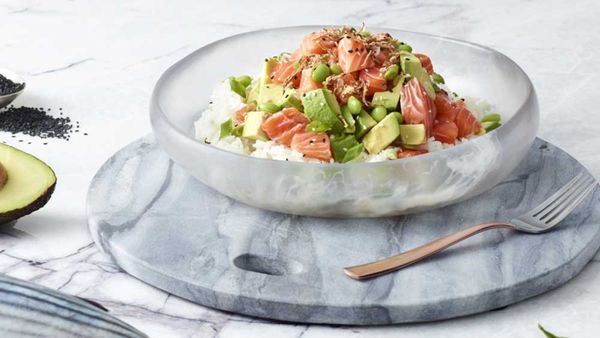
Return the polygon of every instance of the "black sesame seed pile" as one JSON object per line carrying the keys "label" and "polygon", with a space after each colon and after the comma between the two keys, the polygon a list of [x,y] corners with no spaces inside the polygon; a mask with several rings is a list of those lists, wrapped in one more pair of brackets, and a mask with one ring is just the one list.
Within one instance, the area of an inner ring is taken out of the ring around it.
{"label": "black sesame seed pile", "polygon": [[16,83],[11,80],[0,74],[0,96],[2,95],[6,95],[14,93],[19,91],[23,89],[24,87],[24,83]]}
{"label": "black sesame seed pile", "polygon": [[8,108],[0,110],[0,131],[11,133],[13,138],[19,133],[44,139],[51,138],[69,140],[72,133],[79,133],[79,121],[72,121],[70,117],[63,116],[62,108],[59,108],[60,111],[59,116],[53,116],[49,114],[51,108],[46,109],[30,107],[19,107],[9,106]]}

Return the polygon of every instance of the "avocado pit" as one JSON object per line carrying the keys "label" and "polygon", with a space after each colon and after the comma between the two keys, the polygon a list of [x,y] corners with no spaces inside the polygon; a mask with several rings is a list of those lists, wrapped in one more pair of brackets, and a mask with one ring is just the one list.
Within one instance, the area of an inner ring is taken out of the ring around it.
{"label": "avocado pit", "polygon": [[0,164],[0,189],[2,189],[6,183],[8,177],[7,173],[2,164],[1,162]]}

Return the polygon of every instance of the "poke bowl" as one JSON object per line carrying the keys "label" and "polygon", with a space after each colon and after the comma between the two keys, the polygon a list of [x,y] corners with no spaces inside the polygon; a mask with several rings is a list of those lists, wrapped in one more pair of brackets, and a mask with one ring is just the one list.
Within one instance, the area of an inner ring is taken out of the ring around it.
{"label": "poke bowl", "polygon": [[[396,29],[369,28],[368,36],[393,36],[410,44],[411,48],[427,54],[453,91],[489,104],[502,118],[502,124],[452,141],[453,145],[440,147],[427,127],[422,145],[386,143],[382,148],[379,143],[367,142],[367,136],[354,131],[348,136],[359,150],[351,160],[341,160],[334,146],[337,136],[327,130],[309,130],[317,117],[310,115],[305,97],[312,97],[311,92],[302,94],[307,124],[301,135],[311,132],[325,136],[332,151],[325,157],[319,155],[311,160],[309,152],[294,146],[298,134],[294,135],[290,150],[276,142],[285,143],[272,134],[265,138],[265,120],[277,115],[260,112],[262,124],[261,135],[246,134],[248,128],[242,124],[239,136],[246,150],[230,149],[238,140],[232,134],[231,120],[220,120],[221,131],[205,131],[211,122],[207,114],[215,114],[214,101],[220,100],[218,86],[234,89],[238,84],[234,75],[259,73],[261,64],[270,62],[268,57],[287,51],[292,52],[309,33],[321,30],[322,26],[298,26],[262,30],[235,35],[204,46],[173,65],[161,76],[153,92],[150,109],[151,122],[157,142],[174,161],[202,183],[237,201],[262,209],[284,213],[318,217],[378,217],[407,214],[440,207],[465,200],[488,190],[505,178],[519,163],[527,153],[537,133],[539,115],[537,99],[532,83],[522,69],[508,57],[492,49],[465,41]],[[384,121],[399,124],[392,116],[407,119],[408,106],[402,100],[410,95],[405,91],[400,97],[403,112],[384,111],[384,118],[378,118],[374,125],[380,126]],[[464,107],[440,81],[435,87],[431,100],[442,94],[449,100]],[[417,83],[418,76],[389,80],[388,92],[392,92],[391,85]],[[241,105],[250,100],[243,95],[263,80],[257,77],[238,100]],[[271,149],[285,148],[284,154],[264,151],[267,146]],[[373,95],[361,97],[363,105],[369,105]],[[323,83],[310,90],[326,91],[327,83]],[[370,110],[373,117],[375,107],[365,108],[354,119]],[[253,114],[265,109],[253,107]],[[339,105],[345,108],[351,104],[347,101]],[[381,161],[383,152],[391,155]],[[416,152],[418,156],[403,156]],[[480,127],[486,122],[475,122]]]}

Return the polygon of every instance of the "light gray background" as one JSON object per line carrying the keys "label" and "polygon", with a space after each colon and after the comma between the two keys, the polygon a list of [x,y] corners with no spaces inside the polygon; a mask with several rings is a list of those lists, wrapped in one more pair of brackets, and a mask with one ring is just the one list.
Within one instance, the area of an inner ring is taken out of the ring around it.
{"label": "light gray background", "polygon": [[600,176],[600,156],[598,150],[600,119],[596,106],[600,76],[600,30],[597,25],[600,3],[593,1],[474,2],[466,1],[304,1],[300,2],[268,1],[126,1],[47,2],[0,0],[0,65],[23,74],[28,79],[27,90],[16,104],[62,108],[81,123],[90,136],[76,136],[70,142],[52,141],[45,147],[40,140],[32,140],[32,144],[17,143],[4,133],[0,138],[42,157],[54,167],[59,178],[57,192],[46,208],[20,221],[14,229],[0,229],[0,272],[99,301],[116,315],[155,337],[178,336],[262,337],[270,335],[282,337],[412,336],[454,337],[478,336],[497,337],[536,337],[536,322],[541,322],[561,335],[576,337],[594,337],[600,325],[600,266],[597,258],[572,282],[554,291],[500,311],[442,322],[372,328],[313,326],[272,323],[206,309],[166,294],[118,271],[91,243],[85,220],[85,195],[89,181],[102,162],[123,145],[150,132],[146,108],[154,82],[169,65],[205,43],[236,33],[266,27],[306,24],[361,24],[415,30],[464,39],[490,46],[512,57],[530,76],[538,92],[541,109],[540,136],[565,149],[590,169],[596,176]]}

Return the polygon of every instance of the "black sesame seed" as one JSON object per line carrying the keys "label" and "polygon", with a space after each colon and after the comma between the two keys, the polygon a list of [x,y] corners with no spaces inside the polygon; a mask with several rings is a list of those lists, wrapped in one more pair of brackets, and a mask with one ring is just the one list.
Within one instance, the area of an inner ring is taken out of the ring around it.
{"label": "black sesame seed", "polygon": [[31,107],[17,107],[11,106],[7,108],[0,110],[0,131],[11,133],[13,138],[19,133],[44,139],[49,138],[54,138],[68,140],[70,134],[74,132],[72,123],[70,118],[66,117],[55,117],[49,114],[43,109]]}
{"label": "black sesame seed", "polygon": [[353,53],[353,50],[348,50],[348,53]]}
{"label": "black sesame seed", "polygon": [[20,91],[25,87],[24,83],[16,83],[11,80],[0,74],[0,95],[7,95],[15,93]]}

